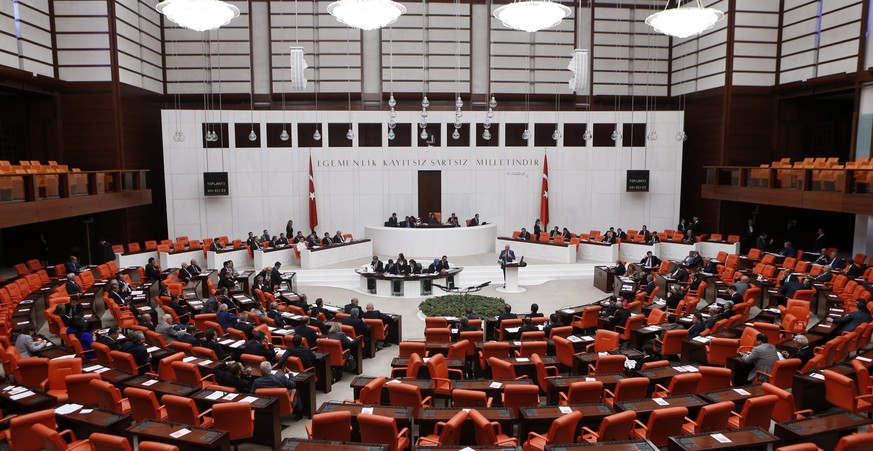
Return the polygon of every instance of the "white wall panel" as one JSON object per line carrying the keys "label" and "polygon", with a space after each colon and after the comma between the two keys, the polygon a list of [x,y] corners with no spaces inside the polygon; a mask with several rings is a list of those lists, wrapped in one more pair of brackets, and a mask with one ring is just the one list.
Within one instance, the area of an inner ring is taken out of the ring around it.
{"label": "white wall panel", "polygon": [[[87,1],[55,0],[53,3],[55,15],[54,20],[58,43],[64,42],[64,46],[57,49],[57,63],[60,79],[68,81],[111,81],[112,77],[110,67],[111,61],[109,39],[109,21],[106,1]],[[79,37],[69,43],[65,42],[68,36]],[[83,34],[94,38],[82,40]]]}

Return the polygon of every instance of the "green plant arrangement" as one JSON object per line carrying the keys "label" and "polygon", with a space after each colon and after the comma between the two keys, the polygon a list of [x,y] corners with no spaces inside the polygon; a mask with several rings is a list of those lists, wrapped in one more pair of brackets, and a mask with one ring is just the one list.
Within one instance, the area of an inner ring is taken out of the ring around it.
{"label": "green plant arrangement", "polygon": [[481,316],[496,316],[504,311],[505,302],[502,298],[498,298],[478,295],[465,295],[449,294],[430,298],[420,303],[419,308],[426,316],[461,316],[465,314],[465,307],[471,307],[475,313]]}

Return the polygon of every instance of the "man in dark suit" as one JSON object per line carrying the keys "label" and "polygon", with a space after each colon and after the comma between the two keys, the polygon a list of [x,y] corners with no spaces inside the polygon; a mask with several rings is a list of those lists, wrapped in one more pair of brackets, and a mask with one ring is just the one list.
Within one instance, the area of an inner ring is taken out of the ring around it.
{"label": "man in dark suit", "polygon": [[188,268],[189,264],[183,261],[180,268],[177,273],[177,276],[179,280],[185,283],[189,283],[193,275],[191,273]]}
{"label": "man in dark suit", "polygon": [[144,313],[139,316],[138,325],[146,328],[154,332],[156,328],[152,321],[151,315],[148,313]]}
{"label": "man in dark suit", "polygon": [[106,240],[100,240],[101,249],[103,254],[103,263],[115,260],[115,253],[112,247],[112,244]]}
{"label": "man in dark suit", "polygon": [[344,243],[344,238],[342,232],[338,229],[332,240],[333,244],[339,244]]}
{"label": "man in dark suit", "polygon": [[472,227],[474,226],[478,226],[480,222],[479,221],[479,215],[477,214],[476,213],[472,219],[470,219],[469,224],[468,226]]}
{"label": "man in dark suit", "polygon": [[68,295],[75,295],[83,293],[84,291],[80,285],[76,282],[74,273],[67,273],[67,280],[65,286]]}
{"label": "man in dark suit", "polygon": [[638,292],[645,292],[647,296],[652,293],[657,286],[655,280],[654,275],[650,274],[646,277],[646,285],[641,288]]}
{"label": "man in dark suit", "polygon": [[197,332],[197,328],[192,324],[188,324],[184,330],[178,332],[175,338],[177,342],[178,341],[190,344],[193,346],[201,346],[202,342],[194,337]]}
{"label": "man in dark suit", "polygon": [[271,292],[270,286],[264,283],[264,277],[261,272],[255,279],[255,281],[252,286],[252,290],[256,289],[261,291],[265,293],[267,292]]}
{"label": "man in dark suit", "polygon": [[143,374],[150,370],[148,364],[151,358],[146,347],[143,343],[144,339],[144,334],[140,331],[133,331],[129,333],[127,342],[126,340],[120,347],[119,351],[128,353],[132,355],[139,369],[139,374]]}
{"label": "man in dark suit", "polygon": [[210,245],[209,250],[212,251],[217,251],[223,249],[223,247],[219,239],[217,238],[216,237]]}
{"label": "man in dark suit", "polygon": [[509,244],[507,244],[502,252],[501,250],[498,258],[500,262],[504,264],[507,263],[511,263],[515,261],[515,256],[514,251],[511,250]]}
{"label": "man in dark suit", "polygon": [[617,260],[615,266],[611,267],[610,270],[614,275],[620,276],[624,275],[626,272],[626,268],[624,264],[623,264],[621,260]]}
{"label": "man in dark suit", "polygon": [[499,332],[502,320],[507,319],[517,319],[517,315],[514,313],[512,313],[512,308],[510,304],[505,304],[504,308],[504,312],[497,316],[497,329]]}
{"label": "man in dark suit", "polygon": [[217,286],[219,288],[223,288],[229,291],[236,289],[236,281],[232,278],[232,274],[230,271],[226,271],[223,275],[220,276]]}
{"label": "man in dark suit", "polygon": [[616,326],[620,326],[624,327],[628,318],[632,315],[631,311],[624,307],[623,303],[617,303],[617,309],[615,313],[609,323],[609,328],[613,330]]}
{"label": "man in dark suit", "polygon": [[522,228],[519,235],[518,235],[517,239],[522,240],[530,240],[531,234],[524,228]]}
{"label": "man in dark suit", "polygon": [[827,241],[825,234],[825,230],[820,227],[817,232],[817,236],[811,248],[812,249],[821,249],[829,247]]}
{"label": "man in dark suit", "polygon": [[697,336],[706,329],[706,323],[703,319],[701,312],[694,312],[691,326],[688,330],[688,340]]}
{"label": "man in dark suit", "polygon": [[192,259],[189,263],[188,270],[192,275],[192,276],[196,276],[200,274],[202,270],[198,263],[196,259]]}
{"label": "man in dark suit", "polygon": [[207,348],[213,350],[218,358],[219,359],[224,359],[225,355],[224,348],[216,340],[216,331],[212,328],[208,328],[205,334],[205,338],[201,342],[201,347]]}
{"label": "man in dark suit", "polygon": [[[251,393],[255,393],[258,388],[283,388],[287,390],[289,394],[297,387],[292,375],[288,373],[284,368],[279,368],[277,374],[272,374],[272,368],[269,362],[261,362],[259,369],[262,375],[253,382],[251,389]],[[302,416],[301,407],[300,396],[294,396],[292,408],[294,412],[295,419],[299,420]]]}
{"label": "man in dark suit", "polygon": [[249,376],[250,372],[244,369],[242,364],[238,362],[233,361],[231,362],[223,362],[213,369],[215,375],[216,381],[219,385],[235,388],[238,393],[249,393],[251,390],[251,384],[247,378],[242,376]]}
{"label": "man in dark suit", "polygon": [[325,319],[328,320],[332,319],[334,317],[334,313],[328,310],[323,307],[323,298],[316,298],[315,305],[310,307],[309,315],[313,318],[318,318],[319,314],[324,314]]}
{"label": "man in dark suit", "polygon": [[371,267],[373,272],[380,273],[384,272],[384,268],[383,263],[379,260],[378,256],[373,256],[373,257],[370,264]]}
{"label": "man in dark suit", "polygon": [[[713,314],[706,322],[706,328],[710,329],[714,326],[716,322],[732,317],[735,313],[733,309],[735,303],[731,301],[724,302],[724,308],[722,312],[718,314]],[[731,295],[736,294],[735,286],[731,284],[731,288],[729,288],[729,292],[731,292]]]}
{"label": "man in dark suit", "polygon": [[703,258],[703,266],[701,271],[708,274],[716,274],[718,271],[718,265],[715,260],[707,258]]}
{"label": "man in dark suit", "polygon": [[154,257],[150,257],[145,268],[145,273],[147,280],[154,282],[161,281],[161,272],[158,270],[155,259]]}
{"label": "man in dark suit", "polygon": [[683,260],[683,265],[689,268],[697,268],[701,266],[703,262],[702,263],[702,258],[697,251],[691,250],[693,251],[689,251],[689,255]]}
{"label": "man in dark suit", "polygon": [[518,337],[521,337],[521,333],[527,332],[538,331],[539,329],[533,325],[531,317],[525,317],[521,326],[518,331]]}
{"label": "man in dark suit", "polygon": [[228,311],[228,306],[225,304],[221,304],[219,307],[218,312],[216,317],[216,321],[222,328],[225,332],[230,328],[236,328],[236,325],[239,320],[238,316]]}
{"label": "man in dark suit", "polygon": [[120,349],[118,341],[119,335],[119,330],[117,326],[110,326],[108,332],[104,334],[97,335],[97,341],[102,344],[108,346],[110,350],[118,350]]}
{"label": "man in dark suit", "polygon": [[281,314],[278,310],[278,302],[273,302],[269,305],[269,309],[267,312],[267,316],[275,322],[277,328],[285,328],[287,324]]}
{"label": "man in dark suit", "polygon": [[342,324],[345,325],[349,325],[353,327],[356,335],[360,335],[364,336],[365,347],[369,345],[369,338],[368,333],[369,327],[360,317],[360,308],[355,308],[350,311],[350,316],[343,319]]}
{"label": "man in dark suit", "polygon": [[295,335],[292,340],[292,346],[287,348],[277,364],[277,367],[282,367],[289,356],[299,357],[304,368],[309,368],[313,366],[316,358],[313,352],[302,344],[302,337]]}
{"label": "man in dark suit", "polygon": [[270,285],[274,287],[281,285],[282,280],[282,276],[280,271],[281,263],[276,261],[270,273]]}
{"label": "man in dark suit", "polygon": [[81,269],[81,265],[80,265],[76,256],[70,256],[68,261],[64,265],[66,273],[78,273]]}
{"label": "man in dark suit", "polygon": [[277,360],[273,346],[267,342],[266,334],[262,331],[259,330],[254,332],[252,339],[246,342],[242,349],[241,354],[248,354],[262,356],[272,364],[275,364]]}
{"label": "man in dark suit", "polygon": [[801,362],[801,368],[814,356],[814,352],[813,348],[809,346],[808,337],[799,334],[794,336],[794,340],[797,348],[797,351],[789,355],[788,351],[780,351],[784,358],[798,358]]}
{"label": "man in dark suit", "polygon": [[329,247],[333,244],[333,240],[329,234],[329,232],[325,232],[323,237],[320,242],[321,247]]}
{"label": "man in dark suit", "polygon": [[797,252],[793,245],[791,241],[787,241],[784,243],[784,247],[783,250],[778,254],[789,258],[796,258]]}
{"label": "man in dark suit", "polygon": [[246,245],[253,251],[256,250],[261,249],[261,246],[258,239],[254,237],[253,232],[248,232],[248,236],[246,241]]}
{"label": "man in dark suit", "polygon": [[652,251],[648,251],[645,257],[639,262],[646,268],[654,268],[659,267],[661,261],[658,257],[653,255]]}
{"label": "man in dark suit", "polygon": [[773,239],[769,237],[769,236],[765,231],[755,240],[755,248],[756,248],[764,252],[768,251],[773,243]]}
{"label": "man in dark suit", "polygon": [[356,298],[352,298],[349,304],[344,305],[344,313],[349,314],[351,314],[351,311],[356,308],[359,308],[359,300]]}
{"label": "man in dark suit", "polygon": [[311,348],[316,346],[316,341],[318,337],[317,333],[313,329],[309,327],[310,321],[310,316],[303,316],[300,321],[300,322],[294,329],[295,336],[298,336],[306,339],[308,346]]}
{"label": "man in dark suit", "polygon": [[742,251],[743,253],[747,253],[749,249],[755,246],[757,235],[757,230],[754,224],[754,219],[748,219],[747,226],[743,230],[742,239],[741,237]]}
{"label": "man in dark suit", "polygon": [[687,227],[687,229],[690,233],[690,238],[695,238],[701,234],[701,227],[698,216],[693,216],[693,220]]}
{"label": "man in dark suit", "polygon": [[385,324],[392,322],[392,318],[386,315],[375,309],[373,303],[367,303],[364,313],[360,316],[365,319],[379,319]]}
{"label": "man in dark suit", "polygon": [[639,230],[638,234],[640,234],[644,236],[644,241],[648,243],[649,241],[650,243],[652,239],[652,235],[650,231],[648,230],[646,225],[643,225],[641,229]]}
{"label": "man in dark suit", "polygon": [[480,316],[474,313],[471,307],[466,307],[465,310],[465,315],[467,319],[480,319]]}
{"label": "man in dark suit", "polygon": [[398,220],[397,215],[396,213],[392,213],[391,217],[389,217],[387,222],[387,226],[392,227],[397,227],[398,225]]}
{"label": "man in dark suit", "polygon": [[274,245],[277,246],[284,246],[289,245],[289,240],[286,236],[285,233],[280,233],[280,236],[275,240]]}

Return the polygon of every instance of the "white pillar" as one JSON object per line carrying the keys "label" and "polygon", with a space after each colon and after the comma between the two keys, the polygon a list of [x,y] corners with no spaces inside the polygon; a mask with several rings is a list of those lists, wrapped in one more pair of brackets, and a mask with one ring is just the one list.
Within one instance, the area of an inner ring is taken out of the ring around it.
{"label": "white pillar", "polygon": [[269,21],[268,6],[266,2],[249,2],[250,8],[251,45],[252,61],[252,91],[256,94],[268,94],[271,92],[270,80],[271,57],[270,52],[271,47],[269,39]]}

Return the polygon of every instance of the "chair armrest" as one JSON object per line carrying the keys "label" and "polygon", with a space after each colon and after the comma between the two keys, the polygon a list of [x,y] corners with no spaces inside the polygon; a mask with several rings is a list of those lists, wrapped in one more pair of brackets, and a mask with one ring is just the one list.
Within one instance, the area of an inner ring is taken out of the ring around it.
{"label": "chair armrest", "polygon": [[615,326],[614,328],[617,333],[619,328],[620,330],[621,328],[623,334],[626,329],[624,326]]}
{"label": "chair armrest", "polygon": [[58,433],[62,436],[66,435],[69,437],[69,441],[71,442],[76,441],[76,437],[74,432],[70,429],[66,429]]}
{"label": "chair armrest", "polygon": [[546,437],[542,435],[535,432],[529,432],[528,437],[528,441],[535,437],[537,437],[543,439],[546,443],[550,443],[549,439]]}
{"label": "chair armrest", "polygon": [[799,419],[804,418],[814,413],[814,411],[810,409],[805,409],[803,410],[799,410],[794,413],[796,419]]}
{"label": "chair armrest", "polygon": [[518,439],[514,438],[507,438],[509,439],[499,440],[497,443],[498,446],[504,446],[508,445],[513,446],[517,446],[518,444]]}
{"label": "chair armrest", "polygon": [[569,398],[567,394],[563,392],[559,392],[559,400],[567,401],[568,403],[569,399]]}
{"label": "chair armrest", "polygon": [[438,378],[434,377],[435,378],[431,378],[431,380],[438,381],[443,381],[448,383],[451,384],[451,379],[442,378]]}
{"label": "chair armrest", "polygon": [[198,416],[198,418],[202,418],[206,416],[208,414],[212,412],[212,410],[211,408],[201,412]]}
{"label": "chair armrest", "polygon": [[868,399],[873,398],[873,394],[867,394],[865,395],[861,395],[854,397],[857,399]]}
{"label": "chair armrest", "polygon": [[591,374],[596,374],[595,370],[595,366],[591,364],[588,364],[588,373]]}
{"label": "chair armrest", "polygon": [[574,322],[578,320],[578,321],[582,321],[582,316],[580,315],[573,315],[571,322]]}
{"label": "chair armrest", "polygon": [[40,382],[40,390],[44,391],[45,392],[49,382],[49,379],[47,378]]}
{"label": "chair armrest", "polygon": [[312,431],[311,426],[310,424],[306,424],[305,427],[306,432],[309,439],[313,438],[312,437]]}
{"label": "chair armrest", "polygon": [[392,378],[396,378],[399,377],[394,374],[400,373],[402,378],[403,373],[404,375],[407,370],[407,367],[399,367],[392,369],[391,376]]}
{"label": "chair armrest", "polygon": [[695,427],[699,425],[693,420],[687,417],[685,417],[685,421],[686,423],[694,425]]}
{"label": "chair armrest", "polygon": [[594,343],[587,345],[585,349],[586,349],[586,352],[591,352],[591,350],[594,346]]}
{"label": "chair armrest", "polygon": [[459,379],[464,379],[464,374],[462,370],[456,369],[448,368],[449,373],[451,374],[455,373],[459,375]]}
{"label": "chair armrest", "polygon": [[530,379],[529,375],[523,375],[515,378],[514,380],[529,379]]}
{"label": "chair armrest", "polygon": [[596,432],[585,426],[584,425],[581,429],[581,431],[583,435],[587,433],[595,436],[598,436]]}
{"label": "chair armrest", "polygon": [[557,367],[555,366],[545,366],[546,373],[549,374],[550,374],[550,370],[554,372],[554,376],[551,377],[558,377],[559,375],[559,371]]}
{"label": "chair armrest", "polygon": [[432,397],[430,396],[426,396],[422,401],[421,405],[424,407],[431,407],[432,405]]}
{"label": "chair armrest", "polygon": [[668,389],[662,385],[660,384],[655,384],[655,389],[657,389],[653,391],[658,391],[658,390],[668,393]]}
{"label": "chair armrest", "polygon": [[663,340],[659,339],[661,338],[656,337],[655,340],[655,342],[660,344],[663,345]]}
{"label": "chair armrest", "polygon": [[486,407],[491,407],[493,402],[493,397],[488,397],[486,403]]}
{"label": "chair armrest", "polygon": [[502,426],[497,422],[493,422],[493,421],[488,424],[493,428],[494,428],[497,434],[502,434]]}
{"label": "chair armrest", "polygon": [[[419,446],[421,446],[422,442],[430,443],[434,446],[440,446],[441,444],[437,439],[437,441],[430,439],[426,437],[419,437]],[[406,428],[402,429],[406,431]]]}
{"label": "chair armrest", "polygon": [[214,383],[217,383],[214,374],[206,374],[205,376],[201,378],[201,381],[206,381],[208,380]]}
{"label": "chair armrest", "polygon": [[760,371],[756,371],[756,374],[755,381],[761,380],[760,379],[761,376],[766,376],[768,381],[772,377],[770,374],[759,370]]}
{"label": "chair armrest", "polygon": [[443,428],[445,427],[447,423],[442,421],[438,422],[437,422],[434,428],[434,434],[439,436],[442,432]]}
{"label": "chair armrest", "polygon": [[634,420],[634,423],[639,426],[645,430],[647,430],[647,426],[638,420]]}
{"label": "chair armrest", "polygon": [[608,397],[614,398],[615,396],[615,395],[612,391],[608,389],[604,389],[603,392],[604,395],[608,394],[610,396]]}
{"label": "chair armrest", "polygon": [[731,416],[734,416],[738,418],[743,418],[743,416],[737,412],[731,411]]}

